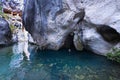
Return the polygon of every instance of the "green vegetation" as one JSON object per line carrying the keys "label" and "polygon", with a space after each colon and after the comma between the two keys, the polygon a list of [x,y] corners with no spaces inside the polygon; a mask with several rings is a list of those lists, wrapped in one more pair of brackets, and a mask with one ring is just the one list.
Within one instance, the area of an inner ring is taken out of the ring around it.
{"label": "green vegetation", "polygon": [[11,24],[10,24],[10,28],[12,32],[17,28],[13,25]]}
{"label": "green vegetation", "polygon": [[120,63],[120,49],[114,48],[113,47],[112,51],[107,54],[107,58],[109,59],[117,62]]}
{"label": "green vegetation", "polygon": [[2,6],[0,6],[0,14],[2,17],[3,12],[2,14]]}
{"label": "green vegetation", "polygon": [[[4,17],[7,21],[9,18],[10,17],[6,14],[2,12],[2,6],[0,4],[0,17]],[[10,24],[10,28],[12,32],[16,29],[14,25]]]}
{"label": "green vegetation", "polygon": [[6,19],[10,18],[6,15],[8,14],[3,13],[2,10],[2,6],[0,4],[0,16],[5,18]]}

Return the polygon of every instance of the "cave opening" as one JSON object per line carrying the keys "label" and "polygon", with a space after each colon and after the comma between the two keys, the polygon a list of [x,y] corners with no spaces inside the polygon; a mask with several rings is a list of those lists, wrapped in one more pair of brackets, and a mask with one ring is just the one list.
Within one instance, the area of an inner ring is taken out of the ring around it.
{"label": "cave opening", "polygon": [[71,34],[67,35],[66,40],[65,38],[64,44],[61,49],[66,49],[71,50],[75,49],[74,42],[73,41],[74,37],[73,33],[69,33]]}
{"label": "cave opening", "polygon": [[120,34],[113,28],[107,25],[99,25],[101,26],[97,27],[97,32],[102,36],[104,40],[108,42],[113,44],[114,43],[115,44],[119,42],[120,42]]}

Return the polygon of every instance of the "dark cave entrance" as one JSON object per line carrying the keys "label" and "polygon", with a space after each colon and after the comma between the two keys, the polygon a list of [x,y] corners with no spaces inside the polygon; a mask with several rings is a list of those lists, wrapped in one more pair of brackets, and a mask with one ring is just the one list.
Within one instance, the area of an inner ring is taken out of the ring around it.
{"label": "dark cave entrance", "polygon": [[116,43],[120,42],[120,34],[113,28],[109,26],[105,25],[99,25],[101,26],[97,27],[97,32],[102,36],[104,40],[108,42],[114,44],[118,44]]}
{"label": "dark cave entrance", "polygon": [[69,34],[66,38],[64,42],[64,46],[63,44],[62,49],[69,49],[72,50],[70,49],[75,49],[74,42],[73,43],[74,36],[72,32],[71,34]]}

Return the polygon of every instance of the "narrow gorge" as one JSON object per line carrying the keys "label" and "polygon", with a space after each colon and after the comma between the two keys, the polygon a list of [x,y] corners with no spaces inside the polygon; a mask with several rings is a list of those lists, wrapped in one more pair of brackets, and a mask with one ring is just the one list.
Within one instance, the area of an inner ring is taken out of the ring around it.
{"label": "narrow gorge", "polygon": [[119,80],[120,78],[120,38],[120,0],[0,0],[0,80]]}

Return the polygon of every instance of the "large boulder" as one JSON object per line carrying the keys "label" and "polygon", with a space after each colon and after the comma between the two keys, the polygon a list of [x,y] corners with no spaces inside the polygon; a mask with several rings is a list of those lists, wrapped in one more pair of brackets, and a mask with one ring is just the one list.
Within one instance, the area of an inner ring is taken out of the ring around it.
{"label": "large boulder", "polygon": [[86,21],[82,21],[79,26],[81,30],[78,34],[79,38],[80,36],[81,41],[84,46],[84,48],[92,51],[97,54],[104,55],[105,55],[115,46],[120,42],[120,35],[115,29],[105,25],[97,25],[90,23],[89,23]]}
{"label": "large boulder", "polygon": [[0,46],[9,45],[11,42],[12,34],[10,29],[9,26],[8,22],[4,19],[2,18],[0,18]]}
{"label": "large boulder", "polygon": [[[61,47],[63,46],[67,36],[72,32],[74,31],[75,26],[79,20],[80,20],[84,17],[80,14],[84,13],[84,11],[83,9],[79,10],[77,8],[76,9],[74,4],[68,3],[71,2],[67,0],[61,1],[63,0],[26,0],[25,6],[23,14],[23,23],[26,29],[32,36],[35,41],[41,48],[45,48],[57,50]],[[82,16],[77,16],[80,15]]]}
{"label": "large boulder", "polygon": [[23,14],[23,23],[26,29],[31,35],[37,44],[41,47],[58,50],[60,48],[63,46],[67,39],[67,36],[71,34],[72,33],[74,33],[73,41],[76,49],[79,50],[83,49],[82,45],[87,49],[92,51],[98,54],[104,55],[108,52],[115,46],[120,42],[120,6],[119,8],[120,3],[119,0],[73,0],[26,0],[25,6]]}
{"label": "large boulder", "polygon": [[91,0],[93,1],[89,0],[85,0],[81,3],[83,5],[80,5],[80,3],[79,2],[75,3],[77,5],[75,6],[82,7],[80,6],[84,7],[85,13],[84,21],[81,22],[79,26],[81,28],[81,32],[80,30],[79,35],[85,48],[90,50],[98,54],[105,55],[113,48],[117,45],[118,46],[120,42],[120,25],[119,27],[120,23],[120,6],[119,8],[120,3],[119,0]]}

